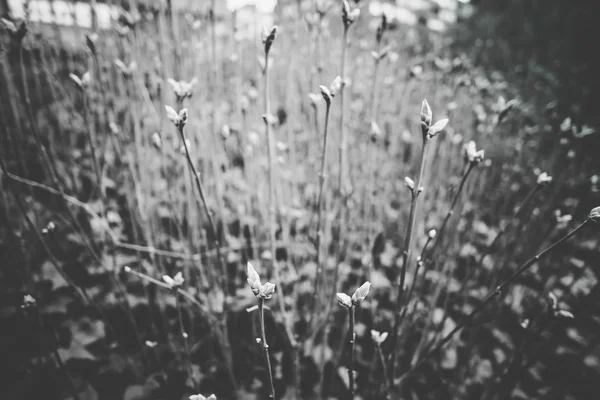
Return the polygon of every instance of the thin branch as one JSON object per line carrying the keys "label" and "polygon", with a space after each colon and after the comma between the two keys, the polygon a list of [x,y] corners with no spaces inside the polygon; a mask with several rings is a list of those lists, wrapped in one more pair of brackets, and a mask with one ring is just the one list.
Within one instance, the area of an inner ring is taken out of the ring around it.
{"label": "thin branch", "polygon": [[417,370],[425,364],[433,355],[447,344],[455,335],[472,322],[472,321],[490,302],[504,293],[506,288],[510,285],[529,268],[537,262],[544,256],[574,235],[592,220],[586,218],[582,223],[551,245],[528,260],[515,271],[511,276],[498,286],[473,310],[458,324],[447,334],[441,339],[439,343],[427,352],[423,358],[400,377],[400,381],[406,378],[407,375]]}
{"label": "thin branch", "polygon": [[268,374],[270,387],[270,393],[269,397],[274,400],[275,400],[275,391],[272,371],[269,353],[269,347],[267,343],[266,336],[265,324],[264,319],[264,299],[259,297],[258,302],[258,306],[260,323],[261,341],[261,347],[263,351],[267,367]]}

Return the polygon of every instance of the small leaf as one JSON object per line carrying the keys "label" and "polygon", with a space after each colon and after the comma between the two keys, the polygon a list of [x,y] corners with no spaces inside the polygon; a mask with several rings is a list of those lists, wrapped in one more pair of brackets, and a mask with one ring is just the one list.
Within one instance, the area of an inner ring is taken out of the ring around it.
{"label": "small leaf", "polygon": [[249,261],[247,264],[247,281],[252,291],[255,295],[258,295],[260,291],[262,284],[261,286],[260,278],[258,274]]}
{"label": "small leaf", "polygon": [[550,301],[550,305],[553,311],[558,309],[558,299],[556,295],[552,292],[548,292],[548,297]]}
{"label": "small leaf", "polygon": [[91,80],[91,75],[89,71],[86,71],[82,76],[82,78],[81,79],[84,85],[87,84],[89,84]]}
{"label": "small leaf", "polygon": [[[315,106],[320,101],[322,97],[317,94],[313,93],[309,93],[308,96],[311,103],[311,105]],[[319,87],[322,88],[322,86]]]}
{"label": "small leaf", "polygon": [[186,107],[179,112],[179,118],[182,123],[187,123],[188,116],[188,112]]}
{"label": "small leaf", "polygon": [[81,79],[76,75],[72,73],[70,73],[69,76],[71,80],[72,80],[81,88],[83,87],[83,83]]}
{"label": "small leaf", "polygon": [[17,28],[15,24],[11,21],[4,18],[0,18],[0,20],[5,26],[8,29],[13,33],[16,32]]}
{"label": "small leaf", "polygon": [[127,70],[127,66],[119,59],[115,59],[114,64],[122,71],[123,71]]}
{"label": "small leaf", "polygon": [[572,125],[572,121],[570,117],[568,117],[564,119],[560,126],[562,132],[565,132],[570,130]]}
{"label": "small leaf", "polygon": [[343,307],[350,308],[352,305],[352,301],[351,297],[344,293],[337,293],[336,295],[338,302],[339,305]]}
{"label": "small leaf", "polygon": [[423,100],[421,110],[421,121],[425,122],[428,126],[431,123],[432,119],[432,111],[427,101],[428,100]]}
{"label": "small leaf", "polygon": [[167,105],[165,105],[165,109],[167,113],[167,116],[172,122],[177,123],[179,120],[179,116],[177,112],[171,107]]}
{"label": "small leaf", "polygon": [[328,88],[322,85],[319,86],[319,87],[321,91],[321,94],[324,100],[329,104],[330,104],[332,97],[332,95]]}
{"label": "small leaf", "polygon": [[581,138],[586,136],[591,135],[596,133],[596,130],[588,125],[583,125],[580,131],[578,132],[574,132],[574,136],[578,138]]}
{"label": "small leaf", "polygon": [[341,77],[340,76],[336,76],[336,78],[335,78],[330,86],[329,90],[332,97],[342,88],[344,82],[343,82]]}
{"label": "small leaf", "polygon": [[357,306],[358,305],[365,299],[369,292],[371,284],[368,280],[367,282],[366,282],[358,288],[356,290],[352,297],[352,303]]}
{"label": "small leaf", "polygon": [[556,316],[560,317],[573,319],[574,317],[574,316],[571,312],[561,309],[557,311],[556,312]]}
{"label": "small leaf", "polygon": [[449,121],[448,119],[444,119],[437,121],[434,125],[430,127],[428,132],[430,137],[434,137],[436,134],[440,132],[445,128]]}
{"label": "small leaf", "polygon": [[[348,369],[344,367],[339,367],[337,371],[339,376],[342,380],[347,389],[348,387],[349,389],[349,378]],[[353,371],[353,375],[356,380],[357,375],[357,371]]]}

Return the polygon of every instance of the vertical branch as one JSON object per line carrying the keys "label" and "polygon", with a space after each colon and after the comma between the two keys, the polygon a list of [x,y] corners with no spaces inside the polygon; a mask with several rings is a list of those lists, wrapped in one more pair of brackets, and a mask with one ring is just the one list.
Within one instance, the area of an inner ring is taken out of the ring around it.
{"label": "vertical branch", "polygon": [[[327,102],[325,118],[323,146],[319,177],[319,190],[317,200],[317,215],[316,238],[316,271],[314,288],[313,293],[313,300],[315,303],[315,312],[318,299],[318,291],[322,273],[321,260],[321,244],[322,232],[321,228],[322,220],[322,199],[326,180],[325,171],[327,163],[327,150],[328,128],[328,124],[330,109],[330,102]],[[314,311],[310,316],[314,315]]]}
{"label": "vertical branch", "polygon": [[363,195],[362,208],[363,218],[367,219],[366,235],[368,243],[371,233],[372,221],[376,220],[376,216],[371,213],[374,208],[368,206],[369,202],[368,199],[373,196],[376,179],[374,175],[375,167],[374,152],[375,154],[375,145],[378,132],[373,132],[374,129],[379,129],[377,125],[378,97],[378,86],[379,82],[378,77],[380,64],[385,56],[386,51],[382,52],[381,47],[384,34],[387,28],[387,19],[385,14],[383,14],[381,23],[376,32],[376,49],[374,55],[374,61],[373,80],[371,96],[371,108],[370,112],[371,124],[370,129],[372,130],[370,139],[367,143],[367,182]]}
{"label": "vertical branch", "polygon": [[170,31],[173,56],[173,70],[176,76],[180,77],[182,72],[181,57],[181,45],[179,37],[179,31],[178,16],[177,16],[172,3],[172,0],[166,0],[166,11],[168,14],[169,19],[168,20]]}
{"label": "vertical branch", "polygon": [[423,180],[423,176],[427,155],[427,151],[430,140],[438,133],[444,129],[449,120],[444,119],[432,124],[432,112],[430,107],[425,99],[422,103],[420,117],[420,125],[423,141],[420,162],[418,169],[416,183],[409,178],[405,178],[405,182],[411,191],[411,205],[408,224],[404,242],[402,266],[398,280],[398,293],[396,301],[394,324],[394,328],[392,333],[391,360],[392,365],[390,378],[393,382],[397,361],[397,348],[399,331],[401,319],[401,311],[404,299],[404,291],[406,272],[411,260],[411,249],[413,232],[418,204],[419,197],[423,189],[421,185]]}
{"label": "vertical branch", "polygon": [[[181,336],[184,343],[184,348],[188,372],[190,380],[193,380],[193,369],[191,361],[191,357],[188,338],[188,335],[184,327],[182,313],[179,294],[177,287],[174,287],[173,293],[176,299],[176,305],[179,327]],[[198,391],[198,383],[196,383],[196,391]]]}
{"label": "vertical branch", "polygon": [[212,67],[213,83],[214,87],[216,93],[218,89],[218,79],[217,81],[218,73],[217,56],[216,45],[217,47],[216,38],[216,17],[215,10],[216,4],[215,0],[211,0],[211,4],[209,13],[211,34],[211,47]]}
{"label": "vertical branch", "polygon": [[[214,176],[217,207],[221,216],[223,216],[223,200],[222,183],[220,178],[221,174],[217,154],[218,142],[216,124],[216,101],[214,97],[211,101],[211,120],[210,124],[211,130],[211,135],[210,135],[213,146],[213,151],[216,153],[210,158]],[[212,78],[211,87],[212,93],[216,95],[219,90],[217,48],[216,25],[216,4],[215,0],[211,0],[211,6],[209,14],[210,21],[211,37]]]}
{"label": "vertical branch", "polygon": [[[320,321],[316,326],[311,326],[315,315],[319,297],[319,287],[323,272],[321,264],[321,240],[323,233],[321,227],[322,221],[322,203],[324,191],[324,185],[326,177],[325,170],[327,166],[327,145],[329,117],[331,102],[336,93],[341,89],[342,83],[341,77],[337,76],[332,83],[330,87],[320,86],[321,94],[326,103],[325,125],[324,140],[322,151],[321,166],[319,178],[319,189],[317,203],[317,221],[316,250],[316,268],[315,281],[313,291],[313,312],[310,314],[308,324],[313,330],[311,334],[315,336],[321,325]],[[332,286],[333,294],[335,294],[338,268],[336,266],[334,282]],[[326,322],[330,315],[331,307],[327,307],[324,320]]]}
{"label": "vertical branch", "polygon": [[[312,340],[320,328],[321,322],[317,320],[316,324],[313,325],[319,304],[319,289],[323,271],[321,260],[321,252],[323,231],[321,227],[323,220],[322,215],[323,207],[322,203],[325,186],[327,162],[327,150],[329,118],[331,101],[337,87],[337,82],[341,79],[337,77],[331,87],[332,91],[323,86],[320,87],[322,96],[326,104],[326,108],[323,139],[323,144],[321,148],[322,153],[319,176],[319,188],[316,208],[317,220],[315,245],[316,253],[316,262],[315,281],[313,287],[313,297],[312,311],[309,315],[307,325],[311,333],[306,335],[312,335]],[[318,114],[317,111],[316,102],[312,102],[315,113],[315,122]],[[329,306],[324,321],[327,321],[331,309]],[[318,384],[319,388],[318,393],[324,380],[320,379]],[[321,367],[320,371],[322,371],[324,357],[322,357]],[[327,332],[325,332],[323,337],[327,337]]]}
{"label": "vertical branch", "polygon": [[[396,302],[396,312],[400,310],[403,300],[404,288],[407,268],[410,262],[412,240],[418,202],[422,187],[421,187],[423,172],[425,164],[429,139],[426,138],[423,143],[419,167],[417,175],[418,177],[414,187],[411,191],[411,206],[403,248],[402,259],[402,264],[398,284],[399,293]],[[394,335],[392,338],[393,342],[398,332],[394,331]]]}
{"label": "vertical branch", "polygon": [[275,400],[275,391],[272,371],[269,353],[269,347],[267,343],[266,336],[265,324],[264,319],[264,298],[258,298],[259,321],[260,325],[261,340],[260,340],[264,355],[267,367],[269,381],[270,387],[270,393],[269,397],[274,400]]}
{"label": "vertical branch", "polygon": [[407,313],[408,307],[410,303],[414,289],[416,285],[420,269],[424,266],[424,255],[430,242],[435,236],[436,232],[435,230],[431,230],[428,235],[428,237],[419,257],[416,265],[414,274],[411,285],[407,294],[406,299],[400,318],[400,324],[401,326]]}
{"label": "vertical branch", "polygon": [[102,186],[101,173],[96,153],[95,146],[96,139],[95,124],[95,119],[92,114],[90,104],[90,99],[87,90],[83,89],[84,105],[84,113],[87,126],[86,132],[91,154],[92,162],[97,181],[97,184],[101,191]]}
{"label": "vertical branch", "polygon": [[[224,260],[222,254],[220,242],[210,209],[208,207],[203,186],[198,172],[191,158],[185,137],[182,124],[177,124],[177,128],[183,143],[186,158],[190,169],[194,178],[200,197],[201,202],[209,223],[209,227],[213,236],[217,258],[221,273],[219,282],[220,286],[226,294],[229,286],[229,278]],[[231,347],[229,339],[227,322],[228,306],[228,302],[223,300],[223,320],[219,322],[222,337],[218,338],[222,343],[228,368],[227,368],[231,382],[235,386],[237,385],[232,370]]]}
{"label": "vertical branch", "polygon": [[447,213],[439,230],[437,233],[436,240],[430,250],[430,255],[433,255],[434,251],[437,246],[442,240],[448,222],[452,215],[453,215],[454,209],[459,199],[462,192],[467,179],[476,164],[472,162],[470,162],[462,176],[459,186],[455,195],[452,201],[450,208]]}
{"label": "vertical branch", "polygon": [[[320,129],[318,117],[319,115],[317,104],[318,103],[311,103],[311,107],[313,111],[314,132],[315,134],[316,140],[319,144],[319,147],[315,150],[320,151],[318,150],[322,151],[322,149],[320,145],[319,136],[321,131]],[[310,157],[310,154],[314,151],[311,145],[313,141],[310,141],[308,145],[309,147],[308,146],[309,153],[308,151],[307,157]]]}
{"label": "vertical branch", "polygon": [[354,368],[355,358],[355,342],[356,336],[354,328],[355,328],[355,313],[356,307],[353,306],[348,308],[349,314],[349,328],[350,360],[350,364],[348,370],[349,385],[350,395],[350,399],[353,400],[355,396]]}
{"label": "vertical branch", "polygon": [[[269,237],[271,254],[273,265],[273,271],[278,285],[281,289],[281,281],[279,278],[278,267],[276,257],[276,220],[275,187],[275,175],[273,165],[275,160],[274,147],[274,140],[272,131],[270,118],[271,112],[269,90],[270,92],[269,77],[269,58],[268,51],[265,51],[264,60],[264,76],[263,87],[264,113],[263,118],[265,125],[267,142],[268,164],[268,199]],[[283,296],[277,296],[280,298]]]}
{"label": "vertical branch", "polygon": [[345,26],[344,28],[342,40],[342,49],[340,75],[342,79],[342,83],[340,91],[340,109],[339,130],[340,134],[339,155],[339,165],[338,188],[340,199],[340,205],[338,225],[339,232],[338,233],[338,239],[340,251],[341,249],[342,237],[344,233],[345,221],[345,202],[344,198],[345,194],[344,189],[344,185],[346,176],[347,160],[346,162],[347,140],[346,133],[344,128],[345,118],[345,104],[344,100],[345,86],[345,74],[346,54],[348,30],[349,26]]}
{"label": "vertical branch", "polygon": [[[351,9],[347,0],[342,0],[342,19],[343,25],[342,44],[340,72],[341,81],[340,94],[340,109],[339,132],[340,130],[339,157],[338,192],[339,198],[338,225],[338,238],[337,243],[338,261],[336,264],[336,277],[339,269],[339,259],[343,258],[343,251],[347,210],[346,203],[348,194],[345,185],[348,181],[347,148],[347,137],[345,129],[345,91],[346,79],[345,75],[346,61],[346,53],[348,45],[348,32],[351,26],[356,20],[360,13],[360,8]],[[333,281],[333,288],[334,292],[338,281]]]}
{"label": "vertical branch", "polygon": [[199,194],[203,209],[207,217],[209,223],[209,227],[214,238],[216,254],[221,271],[221,279],[220,284],[222,288],[226,288],[228,280],[228,277],[223,257],[222,258],[221,246],[212,214],[208,206],[205,196],[205,192],[198,172],[192,160],[186,140],[184,135],[183,126],[179,125],[178,130],[184,147],[185,153],[189,168],[192,173]]}
{"label": "vertical branch", "polygon": [[357,288],[352,296],[350,296],[345,293],[337,293],[336,295],[338,304],[344,308],[347,308],[349,313],[349,324],[347,334],[346,336],[349,337],[350,353],[350,359],[348,369],[348,384],[350,393],[350,400],[354,399],[355,391],[354,371],[355,355],[355,342],[356,338],[355,329],[355,314],[356,310],[368,295],[371,285],[370,281],[367,281]]}
{"label": "vertical branch", "polygon": [[275,158],[275,144],[273,134],[271,127],[271,118],[269,70],[269,51],[277,33],[277,28],[275,25],[265,39],[263,79],[264,112],[263,119],[265,125],[267,141],[268,163],[268,189],[269,193],[268,198],[269,238],[273,269],[275,280],[280,289],[280,293],[277,297],[280,310],[285,321],[285,326],[288,339],[294,348],[296,344],[293,332],[292,323],[289,315],[286,310],[285,305],[281,273],[276,255],[276,230],[277,226],[276,215],[275,182],[275,172],[274,168]]}

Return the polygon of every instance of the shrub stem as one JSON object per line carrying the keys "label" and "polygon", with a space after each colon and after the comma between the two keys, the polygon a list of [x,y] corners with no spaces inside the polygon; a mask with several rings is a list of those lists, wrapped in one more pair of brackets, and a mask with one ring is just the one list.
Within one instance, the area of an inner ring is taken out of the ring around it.
{"label": "shrub stem", "polygon": [[[322,273],[321,261],[320,256],[322,232],[321,230],[322,218],[322,202],[326,179],[325,172],[327,164],[327,151],[328,129],[328,124],[330,109],[330,103],[327,103],[326,108],[324,131],[324,136],[320,169],[319,178],[319,190],[317,200],[317,215],[316,238],[316,271],[314,288],[313,293],[313,299],[316,306],[318,298],[318,291]],[[311,316],[315,314],[312,312]]]}
{"label": "shrub stem", "polygon": [[285,308],[284,294],[281,274],[276,256],[276,205],[274,164],[275,160],[275,143],[272,132],[270,118],[271,114],[269,90],[269,53],[267,49],[264,54],[264,68],[263,72],[264,76],[263,88],[264,104],[264,113],[263,118],[266,130],[268,153],[268,178],[269,202],[268,213],[269,237],[273,271],[276,283],[280,291],[277,297],[278,304],[285,322],[286,333],[293,348],[297,344],[293,333],[291,320]]}
{"label": "shrub stem", "polygon": [[[370,137],[367,143],[367,183],[364,194],[362,207],[363,217],[367,217],[367,241],[370,239],[372,223],[376,216],[371,213],[372,209],[368,200],[373,195],[376,181],[374,174],[375,159],[375,143],[378,138]],[[371,108],[370,112],[371,124],[376,123],[377,119],[379,78],[378,80],[379,68],[382,59],[377,57],[374,61],[373,81],[371,95]],[[376,42],[376,51],[378,55],[381,50],[382,41],[380,37]]]}
{"label": "shrub stem", "polygon": [[355,330],[355,309],[357,309],[353,306],[348,308],[349,316],[349,330],[350,358],[350,363],[348,369],[349,386],[350,394],[350,399],[353,400],[355,396],[354,368],[355,358],[355,341],[356,337]]}
{"label": "shrub stem", "polygon": [[[346,53],[347,45],[348,27],[345,27],[343,33],[341,64],[340,75],[342,79],[342,83],[339,94],[340,98],[340,118],[339,125],[340,133],[339,156],[339,176],[338,187],[340,194],[340,198],[343,198],[343,187],[347,163],[346,159],[347,141],[346,133],[344,128],[345,118],[344,108],[345,108],[344,96],[346,81],[345,75]],[[343,213],[340,209],[340,237],[341,235],[341,225],[343,222]]]}
{"label": "shrub stem", "polygon": [[[338,259],[336,263],[336,277],[339,267],[339,263],[342,258],[344,237],[345,237],[346,207],[346,200],[347,193],[345,193],[344,185],[346,181],[348,164],[347,159],[347,135],[344,127],[345,123],[345,103],[344,98],[346,79],[345,75],[346,53],[348,42],[348,34],[349,26],[345,24],[343,33],[340,75],[342,82],[339,95],[340,97],[340,116],[339,125],[340,133],[339,156],[339,165],[338,188],[339,194],[338,229],[337,249],[338,255]],[[337,280],[333,282],[334,293],[337,285]]]}
{"label": "shrub stem", "polygon": [[90,148],[90,152],[95,175],[96,175],[97,184],[102,193],[102,174],[99,162],[96,153],[96,142],[95,123],[94,116],[91,109],[91,102],[89,94],[87,91],[92,89],[83,89],[84,116],[87,127],[86,131],[87,135],[86,136],[89,143]]}
{"label": "shrub stem", "polygon": [[403,301],[406,271],[410,262],[411,248],[413,232],[419,196],[421,192],[421,186],[426,159],[428,146],[430,140],[429,136],[425,135],[423,141],[420,163],[416,181],[414,187],[411,191],[412,197],[408,225],[404,243],[402,267],[398,281],[398,295],[396,300],[394,328],[392,334],[392,343],[390,356],[392,357],[391,363],[392,365],[390,378],[393,382],[397,360],[397,346],[400,323],[401,310]]}
{"label": "shrub stem", "polygon": [[184,134],[183,126],[178,126],[178,130],[185,150],[185,155],[190,169],[192,173],[199,193],[203,208],[208,220],[210,229],[214,239],[218,262],[222,273],[221,280],[221,286],[225,293],[227,293],[226,283],[227,281],[227,273],[221,252],[221,246],[217,230],[210,210],[205,197],[204,190],[199,174],[192,160]]}
{"label": "shrub stem", "polygon": [[434,251],[437,246],[442,240],[444,234],[448,223],[450,219],[454,212],[454,209],[456,206],[463,190],[468,177],[476,165],[475,163],[469,162],[460,182],[458,189],[453,199],[450,207],[436,236],[436,239],[429,253],[433,256]]}
{"label": "shrub stem", "polygon": [[392,385],[390,383],[389,379],[389,375],[386,361],[385,360],[381,346],[378,342],[376,346],[377,353],[381,363],[383,371],[385,384],[386,385],[386,389],[389,393],[389,391]]}
{"label": "shrub stem", "polygon": [[259,321],[260,325],[261,341],[261,345],[264,355],[267,367],[268,374],[270,387],[270,393],[269,397],[274,400],[275,400],[275,391],[272,371],[270,359],[269,354],[269,347],[267,343],[266,336],[265,324],[264,315],[264,299],[258,298]]}
{"label": "shrub stem", "polygon": [[[181,336],[184,343],[184,350],[186,354],[186,360],[188,369],[189,379],[193,381],[193,369],[191,359],[190,348],[189,346],[188,335],[184,327],[182,311],[180,301],[179,292],[177,288],[174,288],[172,291],[175,297],[176,301],[176,305],[178,320],[179,327]],[[196,391],[198,391],[198,382],[195,383]]]}

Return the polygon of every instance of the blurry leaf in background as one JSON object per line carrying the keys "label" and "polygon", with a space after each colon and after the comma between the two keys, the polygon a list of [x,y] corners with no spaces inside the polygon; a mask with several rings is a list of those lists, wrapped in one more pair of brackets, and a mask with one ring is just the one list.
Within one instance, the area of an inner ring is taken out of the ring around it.
{"label": "blurry leaf in background", "polygon": [[440,365],[441,368],[446,369],[453,369],[457,367],[458,361],[458,355],[457,351],[455,347],[448,347],[443,350],[442,355],[442,359]]}
{"label": "blurry leaf in background", "polygon": [[321,344],[316,345],[312,346],[311,352],[311,356],[314,361],[316,365],[322,365],[326,362],[330,361],[333,356],[333,351],[330,347],[325,344]]}
{"label": "blurry leaf in background", "polygon": [[477,364],[474,379],[480,382],[485,382],[494,375],[494,372],[491,361],[484,359]]}
{"label": "blurry leaf in background", "polygon": [[392,285],[390,281],[381,270],[372,270],[369,278],[372,285],[372,289],[375,291],[380,290],[386,290],[391,289]]}
{"label": "blurry leaf in background", "polygon": [[84,387],[83,390],[78,387],[77,395],[77,399],[76,399],[72,396],[67,397],[63,400],[97,400],[100,398],[98,393],[92,386],[89,382],[86,382]]}
{"label": "blurry leaf in background", "polygon": [[56,290],[62,287],[69,287],[67,282],[58,271],[54,265],[51,261],[47,260],[42,264],[40,274],[40,279],[44,281],[48,281],[52,283],[52,290]]}
{"label": "blurry leaf in background", "polygon": [[63,362],[66,362],[71,359],[79,359],[96,360],[96,357],[91,354],[84,346],[77,342],[73,340],[68,348],[58,348],[57,350]]}
{"label": "blurry leaf in background", "polygon": [[86,346],[95,342],[101,339],[104,339],[106,335],[104,322],[101,320],[94,320],[88,317],[83,317],[77,320],[68,320],[67,325],[71,333],[72,340],[83,346]]}

